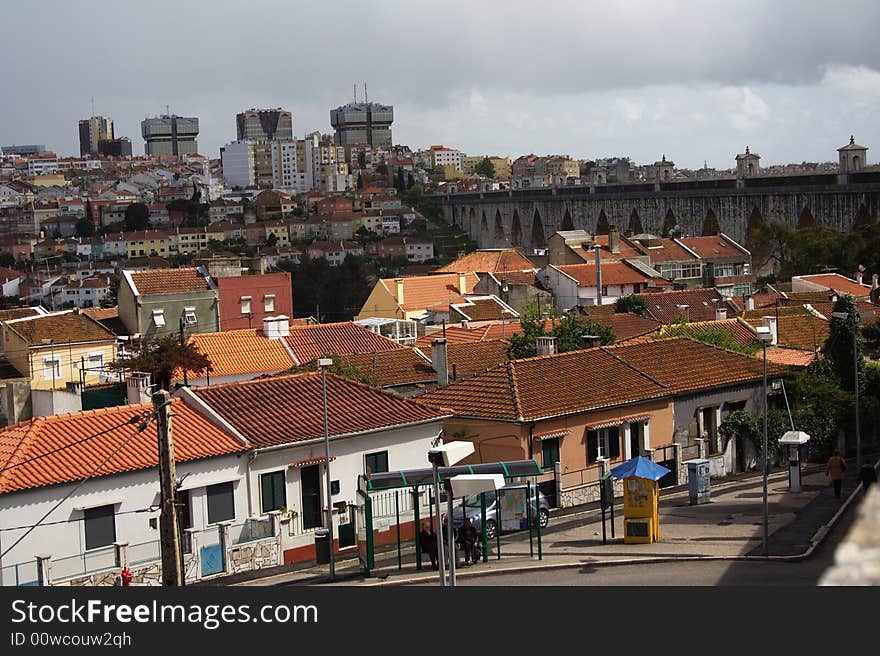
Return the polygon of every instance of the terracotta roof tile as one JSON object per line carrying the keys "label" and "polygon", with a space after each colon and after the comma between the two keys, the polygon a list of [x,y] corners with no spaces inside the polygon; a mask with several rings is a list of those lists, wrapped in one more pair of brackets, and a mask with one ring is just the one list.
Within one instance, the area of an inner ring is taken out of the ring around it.
{"label": "terracotta roof tile", "polygon": [[671,238],[659,238],[659,246],[649,246],[643,243],[639,242],[639,247],[643,254],[648,255],[652,264],[662,262],[697,261],[699,258]]}
{"label": "terracotta roof tile", "polygon": [[870,285],[860,284],[853,280],[844,276],[836,274],[821,274],[797,276],[791,283],[795,284],[795,279],[841,293],[849,294],[857,298],[869,297],[871,289]]}
{"label": "terracotta roof tile", "polygon": [[712,259],[732,257],[743,257],[746,255],[729,240],[719,235],[716,236],[686,237],[678,239],[690,249],[697,253],[703,259]]}
{"label": "terracotta roof tile", "polygon": [[[810,313],[800,314],[790,314],[780,313],[777,324],[778,336],[778,344],[787,347],[814,351],[818,349],[822,349],[830,333],[829,322]],[[763,325],[763,319],[759,317],[743,318],[754,327]]]}
{"label": "terracotta roof tile", "polygon": [[517,284],[534,285],[536,284],[536,273],[532,270],[527,271],[518,271],[496,272],[494,275],[497,280],[503,284],[505,283],[517,285]]}
{"label": "terracotta roof tile", "polygon": [[115,335],[100,323],[85,314],[73,311],[68,311],[45,315],[25,318],[8,321],[6,325],[18,333],[31,345],[42,345],[43,340],[53,340],[55,344],[85,342],[107,340],[115,340]]}
{"label": "terracotta roof tile", "polygon": [[[449,274],[407,277],[403,278],[404,303],[400,304],[401,309],[413,311],[425,309],[432,306],[439,306],[460,300],[462,296],[458,286],[460,281],[457,273]],[[467,273],[465,280],[465,290],[467,294],[473,293],[473,288],[480,281],[476,273]],[[382,279],[381,282],[394,298],[397,299],[397,288],[395,279]]]}
{"label": "terracotta roof tile", "polygon": [[[683,317],[690,322],[715,320],[715,308],[722,309],[727,307],[722,296],[713,288],[701,288],[699,289],[678,290],[654,293],[641,293],[636,296],[646,301],[648,311],[651,316],[662,323],[669,324],[674,323]],[[688,305],[688,309],[679,309],[677,305]]]}
{"label": "terracotta roof tile", "polygon": [[477,374],[507,362],[509,358],[507,353],[508,343],[500,340],[483,340],[485,341],[447,344],[447,360],[450,379],[452,378],[454,368],[456,381]]}
{"label": "terracotta roof tile", "polygon": [[816,357],[816,353],[811,351],[795,349],[777,346],[767,348],[766,352],[768,361],[779,365],[790,366],[805,367],[812,363]]}
{"label": "terracotta roof tile", "polygon": [[[623,261],[614,261],[601,263],[602,285],[619,285],[649,283],[655,280],[664,284],[669,282],[662,279],[655,279]],[[580,287],[596,287],[596,268],[594,264],[576,264],[574,265],[552,265],[561,272],[577,281]]]}
{"label": "terracotta roof tile", "polygon": [[412,348],[404,348],[395,350],[339,356],[343,362],[363,372],[372,372],[379,387],[389,387],[412,384],[433,382],[437,380],[437,375],[430,363],[424,356]]}
{"label": "terracotta roof tile", "polygon": [[0,310],[0,321],[8,321],[14,319],[36,316],[40,315],[39,311],[35,308],[29,307],[23,307],[19,308],[13,308],[2,310]]}
{"label": "terracotta roof tile", "polygon": [[119,316],[118,307],[114,307],[110,308],[86,308],[81,311],[83,313],[98,321],[102,321],[107,319],[116,318]]}
{"label": "terracotta roof tile", "polygon": [[328,355],[346,355],[360,353],[369,353],[406,348],[402,345],[353,322],[338,322],[340,323],[321,324],[306,326],[290,326],[290,332],[288,337],[283,338],[301,365]]}
{"label": "terracotta roof tile", "polygon": [[501,320],[505,318],[513,318],[518,316],[505,306],[497,297],[491,296],[487,297],[466,297],[463,302],[450,304],[450,321],[457,322],[462,320],[479,321]]}
{"label": "terracotta roof tile", "polygon": [[[8,468],[0,474],[0,493],[81,480],[118,447],[136,428],[127,422],[133,417],[141,417],[153,411],[152,403],[111,407],[68,414],[41,417],[0,429],[0,469]],[[177,399],[172,399],[175,459],[179,462],[238,452],[250,448],[215,426]],[[152,425],[136,436],[110,460],[98,474],[102,476],[157,466],[156,428]],[[20,466],[13,465],[60,449],[64,449]],[[109,432],[89,439],[84,439],[102,431]]]}
{"label": "terracotta roof tile", "polygon": [[[211,362],[210,377],[286,371],[295,364],[280,340],[270,340],[263,336],[262,331],[258,329],[243,329],[213,333],[198,333],[190,336],[191,341]],[[177,372],[176,381],[183,378],[182,372]]]}
{"label": "terracotta roof tile", "polygon": [[[743,383],[763,379],[763,363],[754,357],[718,348],[687,338],[670,338],[638,344],[615,345],[601,348],[661,383],[674,393],[680,393]],[[778,368],[768,366],[768,375],[779,375],[783,373]]]}
{"label": "terracotta roof tile", "polygon": [[[515,334],[519,334],[523,332],[520,322],[515,322],[487,324],[476,328],[464,328],[457,326],[448,326],[445,330],[447,344],[457,343],[476,342],[489,339],[494,340],[503,340]],[[433,340],[444,336],[443,330],[438,331],[419,338],[414,345],[422,349],[430,349]]]}
{"label": "terracotta roof tile", "polygon": [[[323,422],[322,375],[318,372],[278,376],[244,382],[189,389],[193,394],[201,399],[257,447],[263,447],[322,438],[324,433]],[[331,436],[372,431],[441,419],[447,414],[428,404],[364,385],[329,373],[326,377],[329,432]]]}
{"label": "terracotta roof tile", "polygon": [[735,342],[744,346],[752,346],[759,347],[759,342],[757,338],[757,334],[748,323],[737,318],[723,320],[695,322],[683,324],[676,324],[664,325],[659,332],[664,337],[693,337],[705,328],[729,331],[732,338]]}
{"label": "terracotta roof tile", "polygon": [[196,267],[191,268],[169,269],[153,269],[141,271],[132,271],[130,275],[138,294],[143,295],[174,293],[183,293],[197,291],[205,291],[213,288],[204,275]]}
{"label": "terracotta roof tile", "polygon": [[467,254],[453,262],[436,270],[437,274],[465,272],[490,272],[515,271],[519,272],[536,269],[534,264],[518,251],[514,249],[492,249],[488,250],[480,250]]}
{"label": "terracotta roof tile", "polygon": [[602,306],[585,306],[580,308],[582,314],[588,319],[593,322],[611,329],[615,337],[615,342],[619,342],[655,332],[663,325],[654,319],[631,313],[614,313],[612,304]]}
{"label": "terracotta roof tile", "polygon": [[[432,404],[452,409],[456,415],[520,421],[528,421],[667,396],[670,392],[663,386],[602,349],[586,349],[557,355],[515,360],[489,371],[435,390],[418,397]],[[600,371],[603,375],[587,375]]]}

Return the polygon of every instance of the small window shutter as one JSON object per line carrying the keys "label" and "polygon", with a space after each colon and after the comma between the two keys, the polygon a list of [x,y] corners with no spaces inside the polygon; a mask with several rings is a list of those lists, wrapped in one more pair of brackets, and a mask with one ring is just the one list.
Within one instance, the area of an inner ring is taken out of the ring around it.
{"label": "small window shutter", "polygon": [[597,461],[598,457],[598,432],[594,430],[590,430],[587,434],[587,455],[588,463],[593,463]]}
{"label": "small window shutter", "polygon": [[608,429],[609,455],[609,459],[613,460],[620,457],[620,444],[619,427],[612,427]]}

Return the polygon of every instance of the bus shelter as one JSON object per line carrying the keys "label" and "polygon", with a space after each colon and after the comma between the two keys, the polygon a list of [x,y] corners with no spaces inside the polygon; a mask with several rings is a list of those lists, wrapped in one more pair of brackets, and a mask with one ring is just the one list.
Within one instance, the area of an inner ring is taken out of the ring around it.
{"label": "bus shelter", "polygon": [[[422,570],[422,556],[418,538],[421,521],[428,518],[436,528],[436,503],[433,497],[434,469],[428,468],[358,475],[357,546],[362,571],[367,577],[375,567],[376,536],[391,530],[396,543],[398,569],[402,569],[402,546],[411,539],[415,547],[417,569]],[[460,474],[502,474],[507,483],[495,499],[496,520],[495,524],[496,558],[501,559],[501,535],[504,530],[529,528],[530,552],[542,560],[541,531],[539,517],[540,502],[537,482],[532,480],[544,473],[536,460],[526,460],[439,467],[436,471],[441,488],[448,489],[447,481]],[[487,563],[489,555],[489,538],[487,534],[487,493],[482,493],[475,499],[461,498],[462,517],[466,516],[469,508],[479,512],[482,561]],[[390,544],[387,537],[382,544]]]}

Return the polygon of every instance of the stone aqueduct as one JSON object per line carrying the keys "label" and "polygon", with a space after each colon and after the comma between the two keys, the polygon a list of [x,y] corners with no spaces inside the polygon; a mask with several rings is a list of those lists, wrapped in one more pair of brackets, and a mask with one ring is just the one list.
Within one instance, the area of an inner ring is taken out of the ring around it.
{"label": "stone aqueduct", "polygon": [[589,233],[604,233],[614,224],[624,233],[666,235],[674,228],[687,235],[695,236],[725,233],[747,247],[754,246],[749,237],[751,228],[766,222],[783,222],[793,227],[826,226],[848,232],[858,225],[877,223],[880,212],[880,171],[863,171],[847,175],[832,174],[638,184],[554,187],[541,189],[437,195],[432,197],[441,209],[447,222],[461,227],[483,248],[521,247],[527,251],[543,248],[551,235],[558,230],[584,229]]}

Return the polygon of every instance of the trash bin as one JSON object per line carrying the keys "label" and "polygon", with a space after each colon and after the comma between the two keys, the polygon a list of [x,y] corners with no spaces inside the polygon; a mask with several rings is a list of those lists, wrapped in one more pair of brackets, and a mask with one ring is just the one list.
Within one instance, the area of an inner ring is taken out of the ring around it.
{"label": "trash bin", "polygon": [[330,532],[326,529],[317,529],[314,534],[316,557],[317,564],[329,564],[330,560]]}
{"label": "trash bin", "polygon": [[686,462],[688,469],[689,500],[691,505],[701,504],[710,502],[710,462],[706,459],[696,459],[687,461]]}

